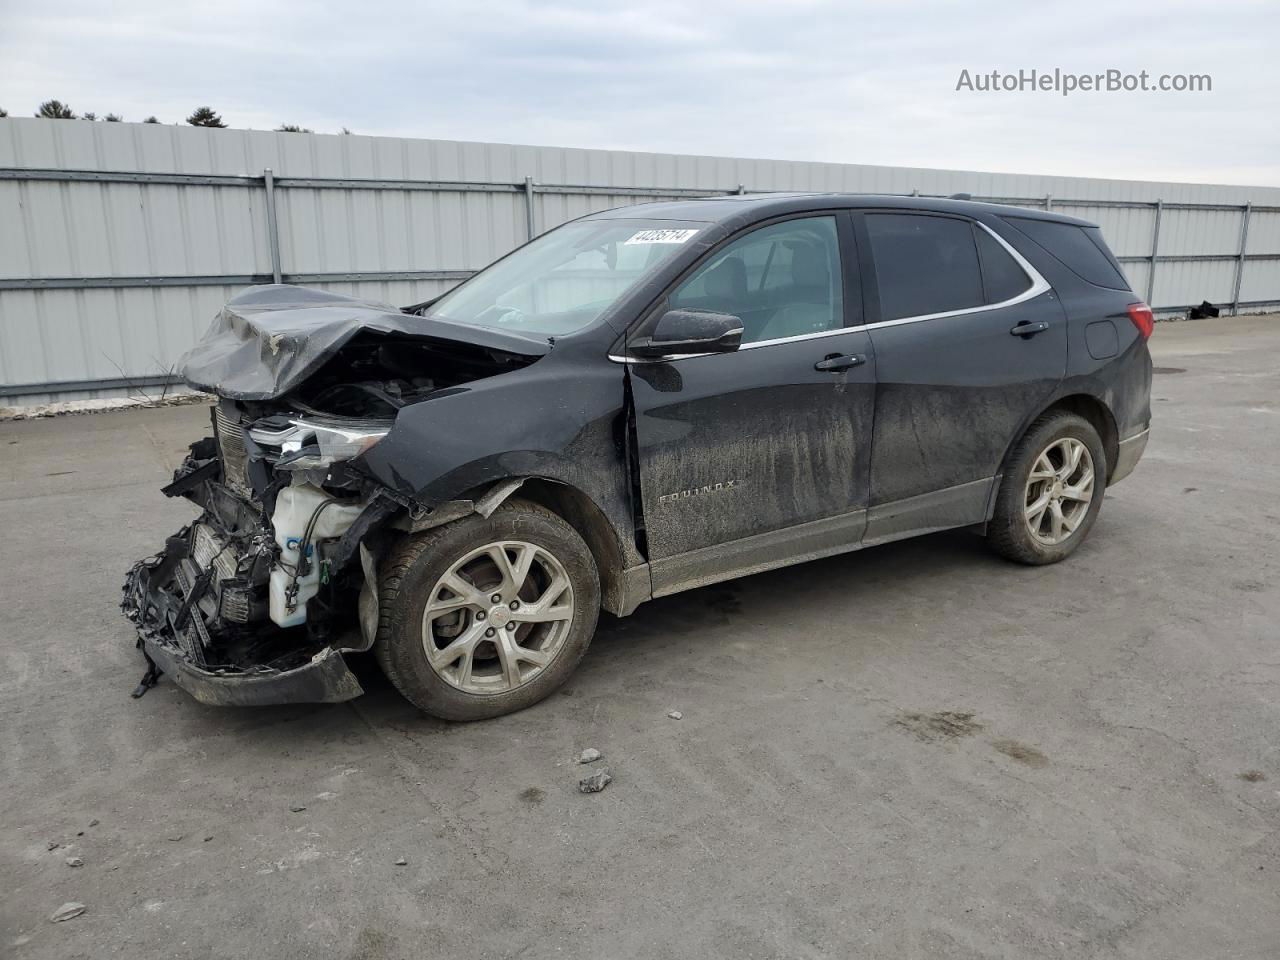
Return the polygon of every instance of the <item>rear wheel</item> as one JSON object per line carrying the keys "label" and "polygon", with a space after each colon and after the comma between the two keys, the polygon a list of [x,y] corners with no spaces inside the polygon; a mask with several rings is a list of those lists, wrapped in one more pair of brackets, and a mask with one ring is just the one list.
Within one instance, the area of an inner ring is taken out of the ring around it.
{"label": "rear wheel", "polygon": [[375,651],[386,675],[405,697],[427,713],[449,720],[474,720],[499,716],[534,704],[562,685],[584,655],[595,629],[600,604],[598,574],[591,552],[574,529],[560,517],[538,505],[517,499],[506,502],[487,519],[475,515],[408,539],[388,559],[380,590],[380,623]]}
{"label": "rear wheel", "polygon": [[988,542],[998,554],[1025,564],[1052,564],[1070,555],[1084,539],[1097,516],[1103,498],[1107,468],[1105,451],[1097,431],[1087,420],[1075,414],[1063,411],[1045,414],[1033,423],[1010,457],[987,534]]}

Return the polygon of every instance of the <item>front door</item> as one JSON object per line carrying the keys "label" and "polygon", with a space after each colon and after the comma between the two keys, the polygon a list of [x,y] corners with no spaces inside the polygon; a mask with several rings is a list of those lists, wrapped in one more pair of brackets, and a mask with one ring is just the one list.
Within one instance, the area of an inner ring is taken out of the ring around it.
{"label": "front door", "polygon": [[868,211],[857,223],[866,272],[874,271],[876,283],[868,318],[877,357],[878,393],[871,467],[868,543],[985,520],[991,489],[1006,451],[1027,418],[1042,408],[1066,373],[1066,316],[1056,295],[1028,262],[983,225],[964,218],[930,214]]}
{"label": "front door", "polygon": [[800,217],[763,226],[723,244],[670,293],[662,309],[703,309],[733,314],[743,319],[743,342],[738,351],[627,365],[635,412],[643,519],[655,595],[857,546],[864,526],[874,398],[874,357],[866,331],[846,328],[860,323],[861,299],[856,280],[842,266],[841,247],[854,243],[848,215]]}

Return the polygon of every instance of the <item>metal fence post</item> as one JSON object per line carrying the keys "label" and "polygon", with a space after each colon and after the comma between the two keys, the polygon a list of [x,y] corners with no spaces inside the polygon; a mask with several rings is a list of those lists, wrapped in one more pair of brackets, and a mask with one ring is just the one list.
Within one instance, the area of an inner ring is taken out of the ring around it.
{"label": "metal fence post", "polygon": [[1162,199],[1158,199],[1155,203],[1155,209],[1149,268],[1149,273],[1145,300],[1149,306],[1155,303],[1153,298],[1159,243],[1163,205]]}
{"label": "metal fence post", "polygon": [[1247,247],[1249,227],[1252,209],[1251,201],[1244,204],[1238,256],[1236,262],[1236,269],[1233,288],[1232,316],[1238,316],[1243,273]]}
{"label": "metal fence post", "polygon": [[273,283],[278,284],[282,282],[280,249],[275,201],[275,188],[273,170],[266,168],[263,175],[265,191],[265,200],[269,250],[271,258]]}
{"label": "metal fence post", "polygon": [[534,182],[532,176],[526,176],[524,182],[525,210],[526,215],[527,239],[531,240],[535,238]]}
{"label": "metal fence post", "polygon": [[1044,199],[1044,208],[1046,212],[1051,211],[1052,207],[1052,195],[1047,193]]}
{"label": "metal fence post", "polygon": [[736,193],[738,195],[745,195],[747,191],[743,183],[738,183]]}

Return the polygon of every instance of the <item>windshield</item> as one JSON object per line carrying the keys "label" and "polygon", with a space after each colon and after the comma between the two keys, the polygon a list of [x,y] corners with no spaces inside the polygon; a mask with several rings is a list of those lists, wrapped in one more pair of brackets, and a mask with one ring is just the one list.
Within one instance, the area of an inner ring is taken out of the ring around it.
{"label": "windshield", "polygon": [[706,227],[705,223],[663,220],[613,219],[572,222],[537,238],[463,283],[428,308],[426,314],[445,321],[509,330],[513,332],[547,337],[567,334],[588,326],[648,273],[682,249],[684,245]]}

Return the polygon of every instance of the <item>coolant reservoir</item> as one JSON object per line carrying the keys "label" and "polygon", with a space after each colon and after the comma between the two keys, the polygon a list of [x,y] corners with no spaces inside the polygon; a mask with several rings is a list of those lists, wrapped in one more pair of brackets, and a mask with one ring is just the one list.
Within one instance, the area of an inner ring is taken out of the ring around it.
{"label": "coolant reservoir", "polygon": [[[272,519],[276,541],[282,551],[279,560],[271,571],[269,583],[269,617],[280,627],[290,627],[302,624],[306,619],[306,602],[318,592],[321,571],[316,551],[319,542],[341,537],[363,510],[363,503],[347,504],[334,501],[331,496],[311,483],[289,485],[279,493]],[[296,592],[294,592],[295,572],[301,559],[300,544],[314,516],[307,554],[312,563],[306,573],[296,578]]]}

